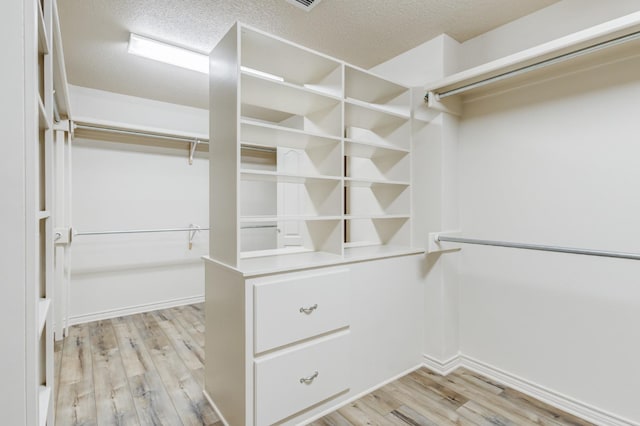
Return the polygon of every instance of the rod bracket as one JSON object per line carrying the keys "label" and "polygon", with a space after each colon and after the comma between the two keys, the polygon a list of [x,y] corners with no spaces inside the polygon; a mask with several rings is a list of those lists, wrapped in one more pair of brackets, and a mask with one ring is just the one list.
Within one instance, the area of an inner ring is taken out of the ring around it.
{"label": "rod bracket", "polygon": [[188,249],[192,251],[193,245],[193,241],[197,233],[201,230],[200,226],[194,224],[190,224],[189,227],[191,229],[189,232],[189,236]]}
{"label": "rod bracket", "polygon": [[69,228],[56,228],[53,230],[53,234],[54,244],[58,245],[69,244],[71,241],[71,229]]}
{"label": "rod bracket", "polygon": [[425,98],[428,107],[439,111],[444,112],[458,116],[462,116],[462,103],[460,97],[452,97],[444,99],[440,99],[437,93],[433,92],[428,92]]}
{"label": "rod bracket", "polygon": [[195,152],[197,147],[200,142],[198,139],[193,140],[195,141],[190,142],[189,162],[189,165],[192,165]]}
{"label": "rod bracket", "polygon": [[460,234],[460,231],[445,231],[441,232],[433,232],[428,234],[427,249],[427,254],[445,252],[453,251],[461,249],[458,245],[451,246],[452,243],[447,243],[447,247],[444,247],[442,243],[439,239],[439,235],[453,235]]}

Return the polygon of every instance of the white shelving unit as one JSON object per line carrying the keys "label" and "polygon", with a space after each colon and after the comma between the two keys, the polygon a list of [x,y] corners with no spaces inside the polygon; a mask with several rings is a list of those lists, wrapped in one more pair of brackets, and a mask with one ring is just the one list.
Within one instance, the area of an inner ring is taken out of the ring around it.
{"label": "white shelving unit", "polygon": [[27,54],[29,90],[28,98],[32,100],[34,118],[29,140],[25,149],[27,161],[27,232],[29,236],[27,247],[29,278],[26,290],[30,333],[27,337],[28,386],[27,390],[28,424],[52,425],[54,421],[54,409],[52,401],[54,352],[53,342],[54,280],[54,241],[53,237],[54,187],[54,136],[57,124],[54,118],[54,90],[60,88],[59,99],[65,100],[66,90],[54,76],[55,70],[62,62],[62,58],[55,56],[60,54],[60,44],[55,0],[30,0],[24,8],[33,18],[33,24],[24,42],[32,49]]}
{"label": "white shelving unit", "polygon": [[218,142],[210,147],[211,165],[212,235],[211,258],[234,267],[250,267],[257,256],[273,256],[260,262],[278,262],[283,253],[298,253],[300,248],[342,256],[345,248],[392,244],[401,250],[411,248],[410,218],[411,212],[410,166],[412,101],[410,89],[361,69],[238,23],[215,50],[211,79],[217,95],[212,97],[211,138]]}
{"label": "white shelving unit", "polygon": [[[411,247],[411,200],[412,94],[409,89],[360,69],[241,24],[235,24],[212,51],[210,136],[211,246],[205,266],[208,361],[205,368],[205,393],[228,423],[254,425],[303,423],[311,406],[329,405],[348,392],[363,392],[344,372],[352,370],[347,347],[367,339],[368,331],[351,329],[349,316],[364,316],[367,307],[353,301],[365,296],[351,291],[364,277],[351,274],[352,263],[420,254],[424,250]],[[382,300],[389,297],[381,291],[372,297]],[[311,377],[307,385],[299,377]]]}

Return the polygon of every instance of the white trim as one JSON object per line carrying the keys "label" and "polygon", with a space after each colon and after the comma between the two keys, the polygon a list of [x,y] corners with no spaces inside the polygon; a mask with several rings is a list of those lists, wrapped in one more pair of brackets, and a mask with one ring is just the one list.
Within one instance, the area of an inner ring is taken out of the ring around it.
{"label": "white trim", "polygon": [[429,369],[443,376],[445,376],[451,373],[460,367],[462,361],[461,354],[457,353],[445,361],[441,361],[433,357],[423,353],[423,365]]}
{"label": "white trim", "polygon": [[165,301],[164,301],[138,305],[122,308],[114,309],[91,313],[72,316],[69,317],[68,322],[69,326],[95,321],[108,319],[151,311],[204,302],[204,295],[174,299]]}
{"label": "white trim", "polygon": [[219,419],[225,426],[229,426],[229,424],[224,417],[206,390],[203,390],[203,394],[205,398],[209,403],[214,410]]}
{"label": "white trim", "polygon": [[376,390],[417,370],[423,366],[423,364],[419,364],[406,370],[401,373],[375,385],[355,395],[350,398],[328,408],[319,413],[312,416],[312,417],[300,420],[299,418],[294,421],[301,422],[297,424],[306,424],[311,423],[355,401]]}
{"label": "white trim", "polygon": [[537,384],[505,371],[462,354],[459,357],[459,365],[495,381],[519,391],[545,403],[577,416],[585,420],[599,425],[616,426],[639,426],[640,424],[603,410]]}

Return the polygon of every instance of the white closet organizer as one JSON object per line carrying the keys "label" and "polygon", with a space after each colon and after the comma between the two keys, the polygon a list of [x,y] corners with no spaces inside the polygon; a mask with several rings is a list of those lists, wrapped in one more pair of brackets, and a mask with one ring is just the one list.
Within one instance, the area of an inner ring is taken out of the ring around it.
{"label": "white closet organizer", "polygon": [[[212,257],[233,266],[260,255],[274,255],[292,253],[318,253],[320,262],[329,254],[352,257],[371,252],[371,246],[377,246],[376,251],[392,255],[412,252],[410,227],[411,199],[410,179],[411,121],[411,98],[409,89],[342,62],[241,25],[238,40],[229,40],[229,46],[220,45],[212,62],[216,96],[212,97],[212,138],[217,141],[211,151],[212,214],[216,217],[213,229],[211,248]],[[253,223],[275,223],[277,230],[269,241],[253,241],[239,227]],[[218,68],[226,72],[220,79],[215,78]]]}
{"label": "white closet organizer", "polygon": [[[31,37],[26,37],[26,44],[33,43],[33,57],[26,62],[33,65],[32,84],[27,85],[33,89],[35,122],[37,127],[33,132],[33,142],[26,147],[27,169],[27,217],[31,222],[26,231],[34,238],[26,244],[29,256],[27,268],[33,272],[26,290],[28,296],[27,305],[35,308],[28,310],[28,327],[34,333],[27,336],[27,362],[30,382],[27,387],[28,409],[27,423],[40,425],[53,424],[54,413],[52,401],[53,379],[53,297],[54,293],[53,210],[53,183],[54,127],[57,123],[54,119],[54,68],[59,65],[60,58],[53,58],[60,52],[53,48],[59,41],[59,32],[54,31],[54,22],[57,26],[57,12],[54,0],[31,0],[26,8],[34,17]],[[65,92],[64,88],[60,87],[62,97]]]}
{"label": "white closet organizer", "polygon": [[[401,349],[391,355],[378,346],[399,329],[411,333],[408,318],[418,322],[419,308],[406,315],[407,303],[418,299],[409,280],[380,279],[370,283],[372,271],[378,278],[424,250],[411,247],[411,200],[412,94],[409,88],[390,82],[369,72],[237,23],[211,52],[211,85],[210,206],[211,224],[210,255],[206,260],[206,338],[207,352],[205,393],[224,419],[231,425],[260,425],[301,422],[313,415],[415,366],[420,352]],[[391,326],[382,331],[369,319],[372,306],[384,307]],[[351,361],[355,353],[384,353],[385,361],[372,366]],[[271,231],[244,229],[252,225],[276,225]],[[381,292],[383,286],[394,286],[396,303],[389,303],[389,289]],[[404,344],[419,340],[408,337]]]}

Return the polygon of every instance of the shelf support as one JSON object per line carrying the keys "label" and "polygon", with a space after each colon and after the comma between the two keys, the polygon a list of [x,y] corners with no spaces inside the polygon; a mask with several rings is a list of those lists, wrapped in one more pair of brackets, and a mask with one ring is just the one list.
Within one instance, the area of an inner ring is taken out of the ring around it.
{"label": "shelf support", "polygon": [[190,142],[189,164],[190,165],[194,164],[193,163],[193,159],[195,152],[196,149],[200,141],[197,139],[193,140],[195,141]]}
{"label": "shelf support", "polygon": [[69,244],[71,241],[71,229],[69,228],[55,228],[54,231],[54,242],[56,245],[63,244]]}
{"label": "shelf support", "polygon": [[434,232],[428,234],[427,249],[427,254],[446,252],[454,251],[462,249],[458,246],[454,246],[452,248],[450,244],[448,248],[443,248],[438,236],[451,236],[458,235],[462,232],[458,230],[459,231]]}
{"label": "shelf support", "polygon": [[458,97],[454,97],[446,99],[440,99],[438,94],[434,92],[429,92],[425,97],[428,107],[439,111],[449,113],[458,116],[462,116],[462,100]]}
{"label": "shelf support", "polygon": [[193,241],[196,235],[200,230],[200,227],[197,225],[191,224],[190,223],[189,228],[193,229],[189,232],[189,241],[188,246],[189,250],[192,250],[193,245]]}

